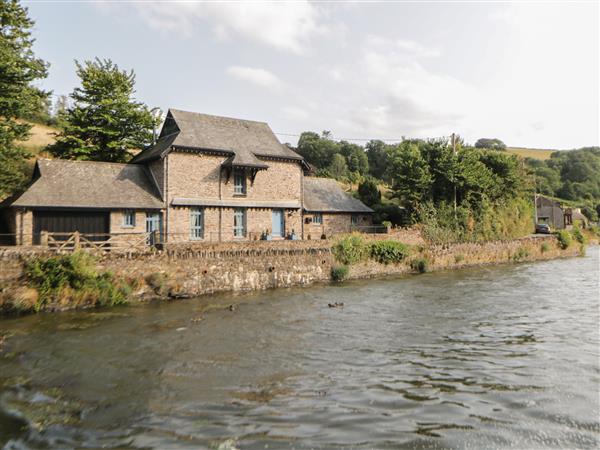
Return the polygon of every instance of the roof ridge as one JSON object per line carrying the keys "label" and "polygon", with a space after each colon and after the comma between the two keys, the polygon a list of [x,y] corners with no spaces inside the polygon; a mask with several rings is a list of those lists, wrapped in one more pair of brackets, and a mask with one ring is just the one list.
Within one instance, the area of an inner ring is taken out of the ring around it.
{"label": "roof ridge", "polygon": [[38,161],[48,161],[52,163],[57,163],[55,162],[64,163],[89,163],[109,165],[126,166],[137,166],[134,164],[130,164],[129,162],[123,163],[112,162],[104,161],[80,160],[72,160],[60,158],[53,159],[47,158],[38,158]]}
{"label": "roof ridge", "polygon": [[268,122],[264,121],[259,121],[255,120],[238,118],[234,117],[209,114],[190,111],[174,108],[169,108],[169,111],[174,111],[201,116],[211,117],[231,120],[248,122],[268,125]]}

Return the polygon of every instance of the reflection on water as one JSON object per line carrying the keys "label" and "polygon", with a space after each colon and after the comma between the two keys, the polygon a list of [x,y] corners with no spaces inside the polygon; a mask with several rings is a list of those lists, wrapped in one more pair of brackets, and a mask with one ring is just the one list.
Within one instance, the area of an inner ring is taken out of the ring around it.
{"label": "reflection on water", "polygon": [[[0,321],[0,334],[7,336],[0,350],[0,445],[6,449],[87,448],[142,449],[261,448],[596,448],[600,445],[599,402],[599,270],[597,247],[581,258],[316,287],[265,292],[240,296],[225,295],[172,303],[158,303],[91,313],[80,312],[20,318]],[[338,300],[345,308],[327,308]]]}

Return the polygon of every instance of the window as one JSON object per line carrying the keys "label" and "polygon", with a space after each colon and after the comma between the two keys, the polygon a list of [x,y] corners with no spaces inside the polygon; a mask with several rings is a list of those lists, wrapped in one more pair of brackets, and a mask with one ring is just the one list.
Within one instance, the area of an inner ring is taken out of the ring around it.
{"label": "window", "polygon": [[123,212],[123,227],[135,227],[135,211],[131,210],[127,210]]}
{"label": "window", "polygon": [[313,216],[313,223],[319,225],[321,225],[323,222],[323,218],[322,213],[315,213]]}
{"label": "window", "polygon": [[244,169],[234,169],[234,195],[246,195],[246,177]]}
{"label": "window", "polygon": [[203,239],[204,235],[204,218],[203,209],[195,208],[190,211],[190,239],[195,240]]}
{"label": "window", "polygon": [[354,213],[351,217],[351,225],[353,226],[357,226],[359,222],[359,216],[355,214]]}
{"label": "window", "polygon": [[234,211],[234,237],[246,237],[246,209],[240,208],[236,208]]}

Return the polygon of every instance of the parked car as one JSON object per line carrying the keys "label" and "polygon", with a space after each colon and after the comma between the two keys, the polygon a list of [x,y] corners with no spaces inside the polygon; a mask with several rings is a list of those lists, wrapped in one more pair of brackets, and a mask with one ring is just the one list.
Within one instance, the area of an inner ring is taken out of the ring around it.
{"label": "parked car", "polygon": [[542,223],[538,223],[535,228],[535,232],[541,234],[550,234],[551,232],[550,227],[548,224]]}

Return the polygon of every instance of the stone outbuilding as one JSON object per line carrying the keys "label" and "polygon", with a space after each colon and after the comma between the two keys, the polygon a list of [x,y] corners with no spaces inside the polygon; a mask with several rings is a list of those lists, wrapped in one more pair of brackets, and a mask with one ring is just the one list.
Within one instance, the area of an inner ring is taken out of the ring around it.
{"label": "stone outbuilding", "polygon": [[333,234],[354,231],[369,231],[373,224],[372,219],[373,210],[351,195],[343,190],[342,186],[334,179],[313,177],[304,177],[304,232],[306,237],[310,236],[313,240],[324,235],[329,236]]}

